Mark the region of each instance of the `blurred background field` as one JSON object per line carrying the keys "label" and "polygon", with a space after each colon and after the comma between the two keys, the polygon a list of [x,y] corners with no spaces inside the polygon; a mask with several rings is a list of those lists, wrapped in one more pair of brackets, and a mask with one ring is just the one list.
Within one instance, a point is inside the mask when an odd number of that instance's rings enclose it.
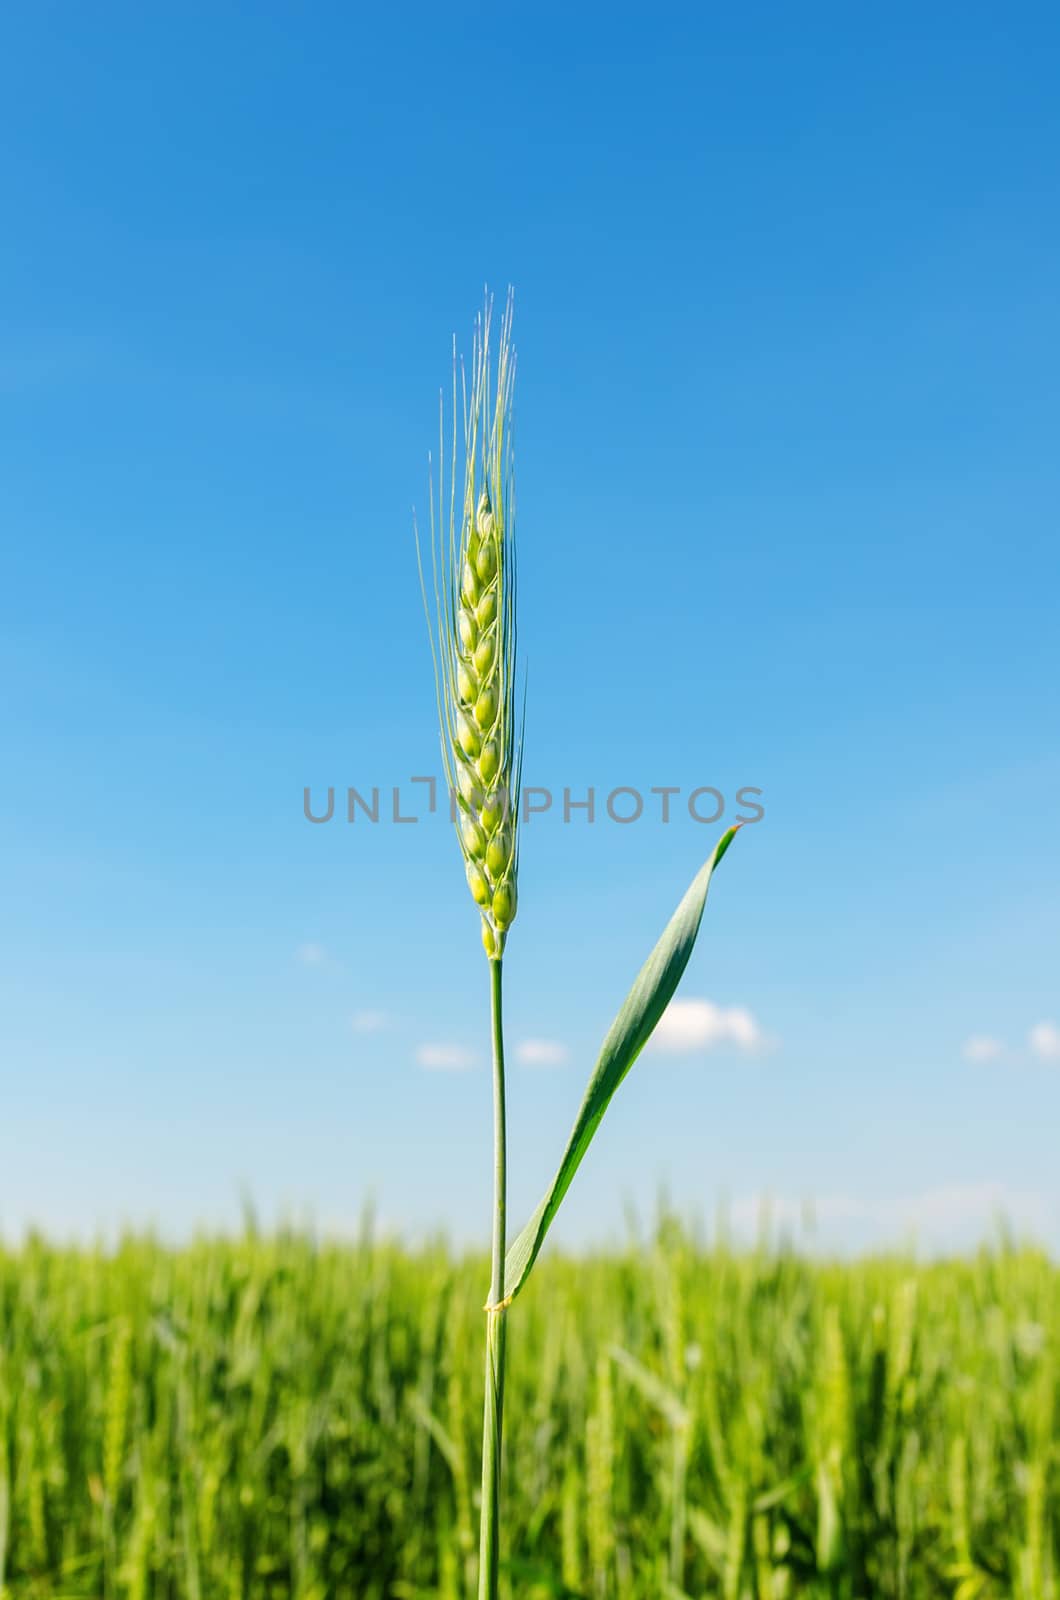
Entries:
{"label": "blurred background field", "polygon": [[[506,1425],[507,1595],[747,1600],[790,1595],[1034,1600],[1055,1595],[1060,1503],[1055,1436],[1060,1272],[1043,1254],[1001,1244],[972,1258],[922,1264],[899,1255],[830,1264],[764,1245],[748,1252],[698,1242],[669,1220],[641,1245],[580,1258],[547,1257],[511,1319]],[[0,1592],[5,1600],[98,1596],[133,1599],[456,1600],[474,1591],[485,1261],[432,1246],[413,1251],[369,1237],[343,1245],[249,1230],[243,1238],[208,1238],[178,1249],[130,1236],[113,1251],[56,1248],[37,1238],[0,1253]]]}

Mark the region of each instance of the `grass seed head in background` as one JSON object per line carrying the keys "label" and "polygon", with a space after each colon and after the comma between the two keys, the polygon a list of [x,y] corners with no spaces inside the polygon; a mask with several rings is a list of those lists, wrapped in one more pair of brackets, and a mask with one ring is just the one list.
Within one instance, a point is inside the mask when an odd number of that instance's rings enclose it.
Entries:
{"label": "grass seed head in background", "polygon": [[428,595],[421,558],[420,569],[434,660],[444,766],[470,893],[481,914],[483,943],[489,959],[499,959],[517,908],[518,806],[521,761],[521,727],[517,727],[514,508],[511,423],[514,356],[511,345],[512,299],[510,292],[502,318],[495,371],[490,352],[492,302],[488,299],[475,327],[470,384],[461,364],[458,378],[463,424],[462,461],[458,455],[457,418],[458,372],[454,353],[448,504],[445,479],[446,437],[444,402],[440,407],[440,446],[436,489],[433,471],[430,493],[432,595]]}

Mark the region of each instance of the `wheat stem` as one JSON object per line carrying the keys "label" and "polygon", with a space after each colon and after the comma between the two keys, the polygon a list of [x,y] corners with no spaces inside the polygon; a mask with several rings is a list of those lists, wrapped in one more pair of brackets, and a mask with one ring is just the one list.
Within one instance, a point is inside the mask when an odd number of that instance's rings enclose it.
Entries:
{"label": "wheat stem", "polygon": [[503,1300],[506,1238],[506,1128],[502,998],[502,959],[490,960],[494,1125],[494,1175],[491,1278],[487,1314],[479,1584],[479,1600],[497,1600],[499,1564],[499,1504],[506,1328],[507,1311],[499,1306]]}

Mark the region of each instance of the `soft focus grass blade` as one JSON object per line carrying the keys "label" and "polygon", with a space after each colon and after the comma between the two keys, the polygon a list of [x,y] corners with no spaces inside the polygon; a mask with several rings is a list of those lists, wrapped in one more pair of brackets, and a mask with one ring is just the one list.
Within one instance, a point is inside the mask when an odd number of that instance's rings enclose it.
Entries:
{"label": "soft focus grass blade", "polygon": [[645,1046],[674,993],[690,957],[699,929],[712,873],[725,854],[740,824],[724,833],[712,853],[696,875],[659,940],[641,970],[607,1034],[556,1175],[532,1217],[507,1251],[504,1279],[506,1304],[520,1292],[533,1266],[551,1224],[614,1093]]}

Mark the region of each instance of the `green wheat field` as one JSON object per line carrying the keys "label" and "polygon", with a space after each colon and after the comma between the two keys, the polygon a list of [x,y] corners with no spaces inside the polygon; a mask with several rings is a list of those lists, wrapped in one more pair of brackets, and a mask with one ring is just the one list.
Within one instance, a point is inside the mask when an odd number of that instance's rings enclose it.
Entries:
{"label": "green wheat field", "polygon": [[[505,1420],[505,1596],[652,1599],[785,1597],[1053,1597],[1057,1591],[1060,1482],[1056,1441],[1060,1272],[1043,1254],[1001,1244],[974,1257],[926,1265],[898,1256],[829,1265],[774,1247],[745,1251],[699,1244],[670,1221],[648,1243],[580,1259],[549,1253],[511,1319]],[[434,1246],[415,1252],[370,1237],[343,1245],[248,1230],[242,1239],[207,1239],[173,1251],[148,1238],[129,1238],[112,1252],[57,1248],[37,1239],[0,1253],[0,1594],[7,1600],[93,1596],[167,1600],[414,1600],[460,1600],[474,1592],[486,1262]]]}

